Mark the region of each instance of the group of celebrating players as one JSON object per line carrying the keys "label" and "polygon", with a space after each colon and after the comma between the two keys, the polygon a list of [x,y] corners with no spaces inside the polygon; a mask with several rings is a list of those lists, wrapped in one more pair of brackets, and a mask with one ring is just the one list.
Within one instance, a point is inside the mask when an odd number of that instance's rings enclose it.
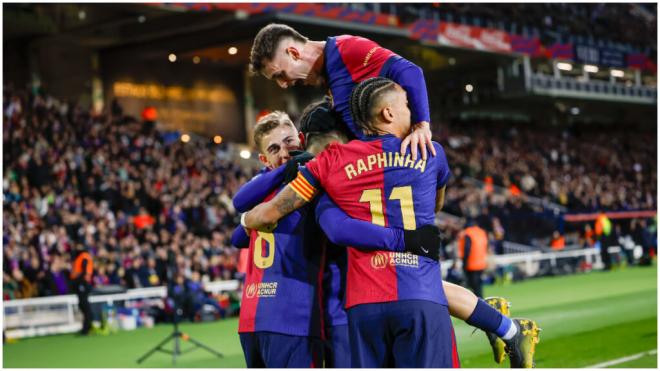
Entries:
{"label": "group of celebrating players", "polygon": [[533,367],[539,328],[534,320],[508,318],[508,302],[502,298],[481,299],[465,288],[442,281],[439,259],[440,241],[434,219],[443,204],[445,188],[451,174],[442,146],[431,139],[429,106],[423,71],[415,64],[363,37],[344,35],[313,42],[285,24],[271,24],[261,29],[253,43],[250,60],[252,70],[279,84],[283,88],[301,84],[328,88],[328,98],[306,107],[299,121],[300,133],[286,113],[275,111],[259,119],[253,133],[264,169],[238,191],[233,204],[243,215],[231,241],[235,246],[250,249],[240,313],[239,335],[248,367],[416,367],[450,368],[460,366],[450,314],[486,332],[493,348],[496,363],[502,363],[508,354],[512,367]]}

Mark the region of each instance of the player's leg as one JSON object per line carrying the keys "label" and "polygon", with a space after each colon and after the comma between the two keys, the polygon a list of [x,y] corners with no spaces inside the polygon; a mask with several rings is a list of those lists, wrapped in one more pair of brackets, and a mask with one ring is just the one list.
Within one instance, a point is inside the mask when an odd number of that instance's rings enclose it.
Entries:
{"label": "player's leg", "polygon": [[392,352],[395,362],[394,367],[401,368],[455,368],[459,367],[458,355],[448,308],[440,304],[422,300],[408,300],[393,303],[389,316],[389,321],[393,336]]}
{"label": "player's leg", "polygon": [[297,336],[268,332],[259,332],[260,349],[264,359],[265,367],[272,368],[318,368],[322,367],[322,350],[323,346],[320,339],[306,336]]}
{"label": "player's leg", "polygon": [[[465,321],[469,324],[485,331],[495,333],[502,338],[510,329],[512,324],[510,319],[500,311],[505,307],[497,308],[492,307],[482,299],[478,298],[475,294],[463,287],[458,285],[443,281],[443,288],[448,301],[450,314],[455,317]],[[506,308],[508,315],[508,305]]]}
{"label": "player's leg", "polygon": [[[539,328],[537,322],[530,320],[509,318],[509,304],[504,298],[492,297],[485,300],[479,298],[472,292],[460,286],[443,281],[443,286],[449,305],[449,309],[452,316],[462,319],[467,323],[486,332],[492,347],[495,361],[499,364],[503,362],[505,352],[509,354],[511,361],[512,367],[521,368],[532,367],[534,362],[535,346],[539,341]],[[469,307],[473,308],[470,313]]]}
{"label": "player's leg", "polygon": [[540,340],[539,335],[540,329],[535,321],[527,319],[519,319],[517,318],[512,320],[518,331],[511,339],[503,340],[506,344],[506,350],[511,362],[511,368],[531,368],[535,367],[534,357],[536,344],[538,344]]}
{"label": "player's leg", "polygon": [[388,338],[388,334],[385,321],[386,305],[390,303],[377,303],[373,304],[363,304],[352,307],[347,310],[349,325],[349,338],[351,354],[351,368],[374,368],[393,367],[393,361],[391,351],[391,344]]}
{"label": "player's leg", "polygon": [[260,352],[259,345],[256,333],[240,333],[239,336],[245,359],[247,368],[262,368],[266,367]]}
{"label": "player's leg", "polygon": [[338,325],[329,327],[326,332],[328,346],[325,349],[325,368],[351,368],[351,355],[348,325]]}
{"label": "player's leg", "polygon": [[[487,337],[492,348],[495,362],[499,364],[503,363],[506,353],[506,347],[504,342],[499,336],[492,332],[486,332]],[[495,309],[500,312],[504,316],[510,317],[510,310],[509,312],[510,303],[505,299],[501,297],[489,297],[484,299],[487,304]]]}
{"label": "player's leg", "polygon": [[487,302],[479,298],[472,292],[464,287],[443,281],[443,286],[448,302],[451,315],[465,321],[472,326],[476,327],[486,332],[493,351],[495,362],[500,363],[504,362],[505,352],[505,344],[499,338],[505,336],[512,338],[517,330],[508,316],[508,302],[502,298],[490,298],[491,300]]}

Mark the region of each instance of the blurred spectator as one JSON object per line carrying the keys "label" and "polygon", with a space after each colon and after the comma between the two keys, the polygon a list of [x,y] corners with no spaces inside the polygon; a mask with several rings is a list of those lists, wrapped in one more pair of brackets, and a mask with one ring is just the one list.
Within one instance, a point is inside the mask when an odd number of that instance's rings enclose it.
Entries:
{"label": "blurred spectator", "polygon": [[[229,204],[234,193],[257,169],[239,166],[227,160],[222,152],[225,145],[173,142],[167,145],[162,139],[166,135],[155,127],[150,128],[130,117],[122,116],[123,111],[116,101],[112,106],[112,115],[93,115],[76,104],[64,103],[46,95],[37,95],[5,88],[3,102],[3,170],[3,222],[4,286],[14,288],[4,298],[38,294],[27,288],[35,286],[39,295],[54,295],[71,293],[67,274],[71,267],[70,255],[75,244],[85,245],[96,264],[96,285],[121,284],[131,288],[165,284],[164,258],[169,250],[178,255],[184,273],[191,275],[193,265],[203,268],[203,274],[213,279],[232,279],[236,273],[238,251],[230,246],[227,236],[235,225],[234,212]],[[13,276],[20,276],[20,285]]]}
{"label": "blurred spectator", "polygon": [[493,217],[492,219],[493,239],[492,237],[494,247],[494,251],[496,255],[504,254],[504,244],[503,244],[505,236],[505,231],[498,217]]}
{"label": "blurred spectator", "polygon": [[20,269],[17,268],[13,270],[11,278],[12,278],[15,285],[13,288],[13,297],[17,299],[23,299],[27,298],[36,297],[38,293],[37,284],[29,280],[23,273]]}
{"label": "blurred spectator", "polygon": [[486,231],[479,227],[474,220],[468,220],[466,227],[459,235],[458,240],[458,258],[462,259],[463,263],[463,269],[467,285],[474,293],[478,297],[483,298],[482,287],[482,275],[487,266],[489,243]]}
{"label": "blurred spectator", "polygon": [[590,224],[589,225],[588,223],[584,225],[584,231],[582,237],[582,247],[586,248],[591,247],[593,247],[595,243],[595,234]]}
{"label": "blurred spectator", "polygon": [[564,249],[566,245],[565,238],[561,235],[559,231],[554,231],[550,242],[550,246],[552,250],[559,251]]}
{"label": "blurred spectator", "polygon": [[221,307],[218,301],[211,297],[204,291],[203,284],[201,280],[201,274],[197,271],[193,271],[191,278],[187,283],[187,288],[192,302],[193,316],[196,317],[200,315],[202,310],[205,305],[209,305],[214,308],[219,316],[224,317],[226,312],[224,308]]}
{"label": "blurred spectator", "polygon": [[[570,212],[594,212],[600,209],[611,211],[636,210],[652,210],[657,208],[656,192],[657,174],[655,132],[635,131],[609,127],[595,127],[591,130],[544,127],[538,127],[531,124],[524,125],[505,121],[474,120],[469,123],[459,121],[441,125],[443,135],[435,139],[443,144],[453,175],[447,188],[444,211],[457,216],[484,219],[498,218],[501,226],[506,230],[507,240],[532,245],[532,239],[550,235],[557,228],[556,215],[550,205],[554,204],[564,207]],[[492,232],[493,225],[484,225]]]}
{"label": "blurred spectator", "polygon": [[80,310],[83,314],[83,325],[80,334],[83,335],[88,335],[91,329],[92,313],[89,297],[93,284],[93,277],[94,265],[91,256],[84,246],[80,244],[76,245],[75,258],[71,274],[71,278],[78,300],[78,305]]}
{"label": "blurred spectator", "polygon": [[614,234],[612,228],[612,224],[610,220],[604,212],[600,212],[595,222],[594,230],[600,246],[600,253],[602,261],[604,265],[604,270],[610,270],[612,262],[609,250],[609,247],[614,245],[612,236],[613,238]]}
{"label": "blurred spectator", "polygon": [[42,295],[50,296],[55,295],[64,295],[70,293],[71,281],[70,283],[68,269],[65,269],[65,264],[62,258],[58,255],[55,254],[51,256],[51,265],[49,270],[45,273],[44,282],[44,291]]}
{"label": "blurred spectator", "polygon": [[625,43],[625,47],[643,50],[648,49],[649,55],[657,55],[657,5],[652,3],[646,4],[618,3],[505,3],[484,5],[479,3],[445,3],[423,4],[394,4],[390,7],[379,7],[383,12],[396,13],[404,24],[413,22],[419,19],[430,19],[490,28],[500,29],[511,33],[528,37],[537,37],[545,44],[588,42],[595,44],[608,45],[614,42]]}

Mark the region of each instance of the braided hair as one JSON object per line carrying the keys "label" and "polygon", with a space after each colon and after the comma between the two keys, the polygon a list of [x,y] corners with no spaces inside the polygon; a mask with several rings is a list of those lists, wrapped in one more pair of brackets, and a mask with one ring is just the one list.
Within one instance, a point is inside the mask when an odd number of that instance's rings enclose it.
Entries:
{"label": "braided hair", "polygon": [[350,100],[350,108],[353,121],[368,135],[378,134],[379,131],[373,122],[373,118],[376,113],[372,111],[382,95],[393,90],[397,84],[393,81],[383,77],[374,77],[363,81],[353,88]]}

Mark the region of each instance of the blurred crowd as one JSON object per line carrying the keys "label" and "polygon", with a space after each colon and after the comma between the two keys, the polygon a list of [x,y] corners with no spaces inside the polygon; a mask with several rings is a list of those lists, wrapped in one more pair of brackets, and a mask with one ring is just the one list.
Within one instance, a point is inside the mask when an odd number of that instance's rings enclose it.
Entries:
{"label": "blurred crowd", "polygon": [[454,174],[448,186],[444,210],[448,213],[466,218],[479,218],[492,229],[493,219],[507,232],[507,240],[530,244],[532,238],[539,235],[549,236],[557,226],[555,209],[562,209],[574,213],[592,213],[600,211],[653,210],[657,209],[657,163],[656,133],[608,127],[568,128],[534,127],[530,125],[503,122],[471,120],[469,124],[458,122],[443,126],[440,138]]}
{"label": "blurred crowd", "polygon": [[505,30],[514,34],[539,37],[544,44],[575,42],[576,36],[597,44],[600,39],[603,43],[614,42],[623,43],[632,48],[647,52],[655,58],[657,51],[657,4],[609,3],[491,3],[487,5],[476,3],[428,3],[426,4],[401,4],[390,6],[381,3],[382,12],[396,13],[404,24],[411,23],[419,19],[430,19]]}
{"label": "blurred crowd", "polygon": [[21,92],[6,87],[3,96],[3,170],[3,225],[3,299],[8,299],[72,293],[69,276],[73,251],[79,246],[86,248],[94,258],[94,282],[96,286],[121,285],[127,288],[162,286],[167,278],[168,251],[174,251],[177,270],[187,279],[198,276],[200,280],[233,279],[237,273],[238,250],[230,246],[231,231],[236,224],[231,199],[239,186],[251,177],[253,169],[245,169],[227,160],[222,146],[209,143],[183,143],[157,130],[153,122],[143,122],[121,115],[121,108],[115,104],[110,112],[95,116],[73,104],[59,101],[47,95]]}
{"label": "blurred crowd", "polygon": [[[168,254],[173,251],[178,280],[184,280],[184,286],[199,287],[199,281],[237,278],[238,251],[230,246],[230,234],[237,221],[231,202],[234,192],[258,169],[244,168],[229,160],[223,145],[199,142],[182,143],[175,134],[160,132],[153,123],[124,116],[116,103],[105,114],[93,115],[74,104],[59,101],[44,94],[32,94],[5,88],[3,104],[3,195],[3,299],[10,299],[73,293],[70,278],[73,251],[82,246],[94,257],[94,286],[116,285],[133,288],[165,285],[167,280]],[[453,174],[447,189],[444,211],[463,220],[473,219],[490,232],[495,244],[504,240],[531,244],[533,238],[553,236],[561,217],[553,204],[572,212],[596,212],[600,210],[656,210],[657,173],[655,133],[593,126],[587,129],[538,127],[513,123],[471,120],[469,124],[459,122],[445,123],[435,139],[443,143]],[[447,228],[447,241],[453,240],[463,225],[459,222]]]}

